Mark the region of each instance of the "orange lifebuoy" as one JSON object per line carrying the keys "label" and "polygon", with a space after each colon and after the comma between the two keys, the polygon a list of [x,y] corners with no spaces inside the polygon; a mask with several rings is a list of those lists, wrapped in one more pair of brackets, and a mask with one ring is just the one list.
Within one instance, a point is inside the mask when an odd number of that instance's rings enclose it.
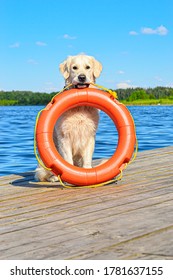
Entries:
{"label": "orange lifebuoy", "polygon": [[[130,113],[126,107],[110,96],[110,94],[101,90],[93,88],[88,88],[86,89],[72,89],[65,91],[61,94],[56,96],[46,107],[39,118],[36,129],[36,140],[39,153],[42,160],[46,167],[50,168],[55,175],[60,175],[61,179],[69,183],[82,186],[91,185],[102,183],[113,178],[119,174],[124,167],[130,160],[134,151],[134,148],[136,140],[135,128],[133,119]],[[66,111],[77,106],[81,106],[84,105],[95,107],[105,112],[113,120],[118,132],[118,142],[117,147],[112,157],[106,162],[101,165],[89,169],[77,167],[70,164],[61,157],[56,148],[53,141],[53,132],[55,124],[58,118]]]}

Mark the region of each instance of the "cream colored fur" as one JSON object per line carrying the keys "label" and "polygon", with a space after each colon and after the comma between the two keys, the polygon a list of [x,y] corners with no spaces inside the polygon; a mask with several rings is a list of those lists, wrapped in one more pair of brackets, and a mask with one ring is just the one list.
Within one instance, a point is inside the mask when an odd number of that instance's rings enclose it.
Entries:
{"label": "cream colored fur", "polygon": [[[58,120],[55,126],[54,131],[54,142],[56,147],[58,151],[65,160],[71,164],[81,167],[86,168],[92,168],[92,157],[94,149],[95,143],[95,136],[98,124],[99,118],[99,113],[97,109],[93,107],[87,106],[79,106],[65,112]],[[72,83],[73,87],[84,88],[90,83],[94,83],[96,78],[99,77],[100,73],[102,69],[102,65],[94,58],[90,56],[82,55],[68,57],[64,62],[60,64],[60,70],[63,75],[65,79],[65,84],[67,85]],[[52,172],[46,170],[39,165],[36,170],[35,178],[40,181],[49,181],[53,182],[57,180],[57,177],[52,174]]]}

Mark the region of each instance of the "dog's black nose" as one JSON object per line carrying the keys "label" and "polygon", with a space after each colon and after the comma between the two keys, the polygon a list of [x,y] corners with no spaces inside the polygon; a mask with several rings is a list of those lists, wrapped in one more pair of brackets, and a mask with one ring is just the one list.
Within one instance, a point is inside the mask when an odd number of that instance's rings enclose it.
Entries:
{"label": "dog's black nose", "polygon": [[84,74],[80,74],[78,77],[79,82],[84,83],[86,80],[86,76]]}

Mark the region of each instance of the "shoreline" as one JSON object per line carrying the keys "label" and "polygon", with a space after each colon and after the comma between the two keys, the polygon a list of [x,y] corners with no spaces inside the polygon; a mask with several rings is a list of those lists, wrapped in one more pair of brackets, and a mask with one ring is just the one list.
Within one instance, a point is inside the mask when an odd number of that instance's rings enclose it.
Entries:
{"label": "shoreline", "polygon": [[[118,101],[126,106],[173,106],[173,100],[169,100],[169,102],[167,98],[166,100],[162,99],[158,100],[158,103],[157,100],[137,100],[130,102],[125,100],[121,100],[117,99]],[[8,104],[0,104],[0,107],[5,107],[9,106],[9,107],[26,106],[46,106],[47,104],[48,103],[44,104],[10,104],[6,103]]]}
{"label": "shoreline", "polygon": [[120,102],[122,103],[126,106],[173,106],[173,104],[142,104],[138,103],[140,104],[132,103]]}
{"label": "shoreline", "polygon": [[173,100],[165,99],[161,99],[147,100],[143,99],[145,100],[135,100],[131,102],[129,101],[123,100],[119,102],[122,102],[124,105],[129,106],[173,106]]}

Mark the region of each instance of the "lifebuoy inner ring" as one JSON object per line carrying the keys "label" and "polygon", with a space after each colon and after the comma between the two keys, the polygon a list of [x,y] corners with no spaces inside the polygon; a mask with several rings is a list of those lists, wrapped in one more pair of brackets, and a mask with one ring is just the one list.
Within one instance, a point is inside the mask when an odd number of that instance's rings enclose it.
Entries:
{"label": "lifebuoy inner ring", "polygon": [[[69,183],[82,186],[91,185],[102,183],[113,178],[119,174],[121,169],[123,169],[124,164],[129,162],[133,154],[136,138],[134,122],[130,113],[126,107],[110,96],[110,94],[101,90],[93,88],[89,88],[85,89],[71,89],[63,92],[62,94],[55,96],[52,103],[49,103],[41,114],[36,127],[36,140],[39,153],[42,160],[46,167],[50,168],[55,175],[60,175],[61,179]],[[77,167],[70,164],[61,157],[56,148],[53,141],[53,132],[55,124],[58,118],[66,111],[77,106],[81,106],[84,105],[96,107],[107,113],[113,121],[118,131],[118,145],[112,157],[106,162],[101,165],[88,169]]]}

